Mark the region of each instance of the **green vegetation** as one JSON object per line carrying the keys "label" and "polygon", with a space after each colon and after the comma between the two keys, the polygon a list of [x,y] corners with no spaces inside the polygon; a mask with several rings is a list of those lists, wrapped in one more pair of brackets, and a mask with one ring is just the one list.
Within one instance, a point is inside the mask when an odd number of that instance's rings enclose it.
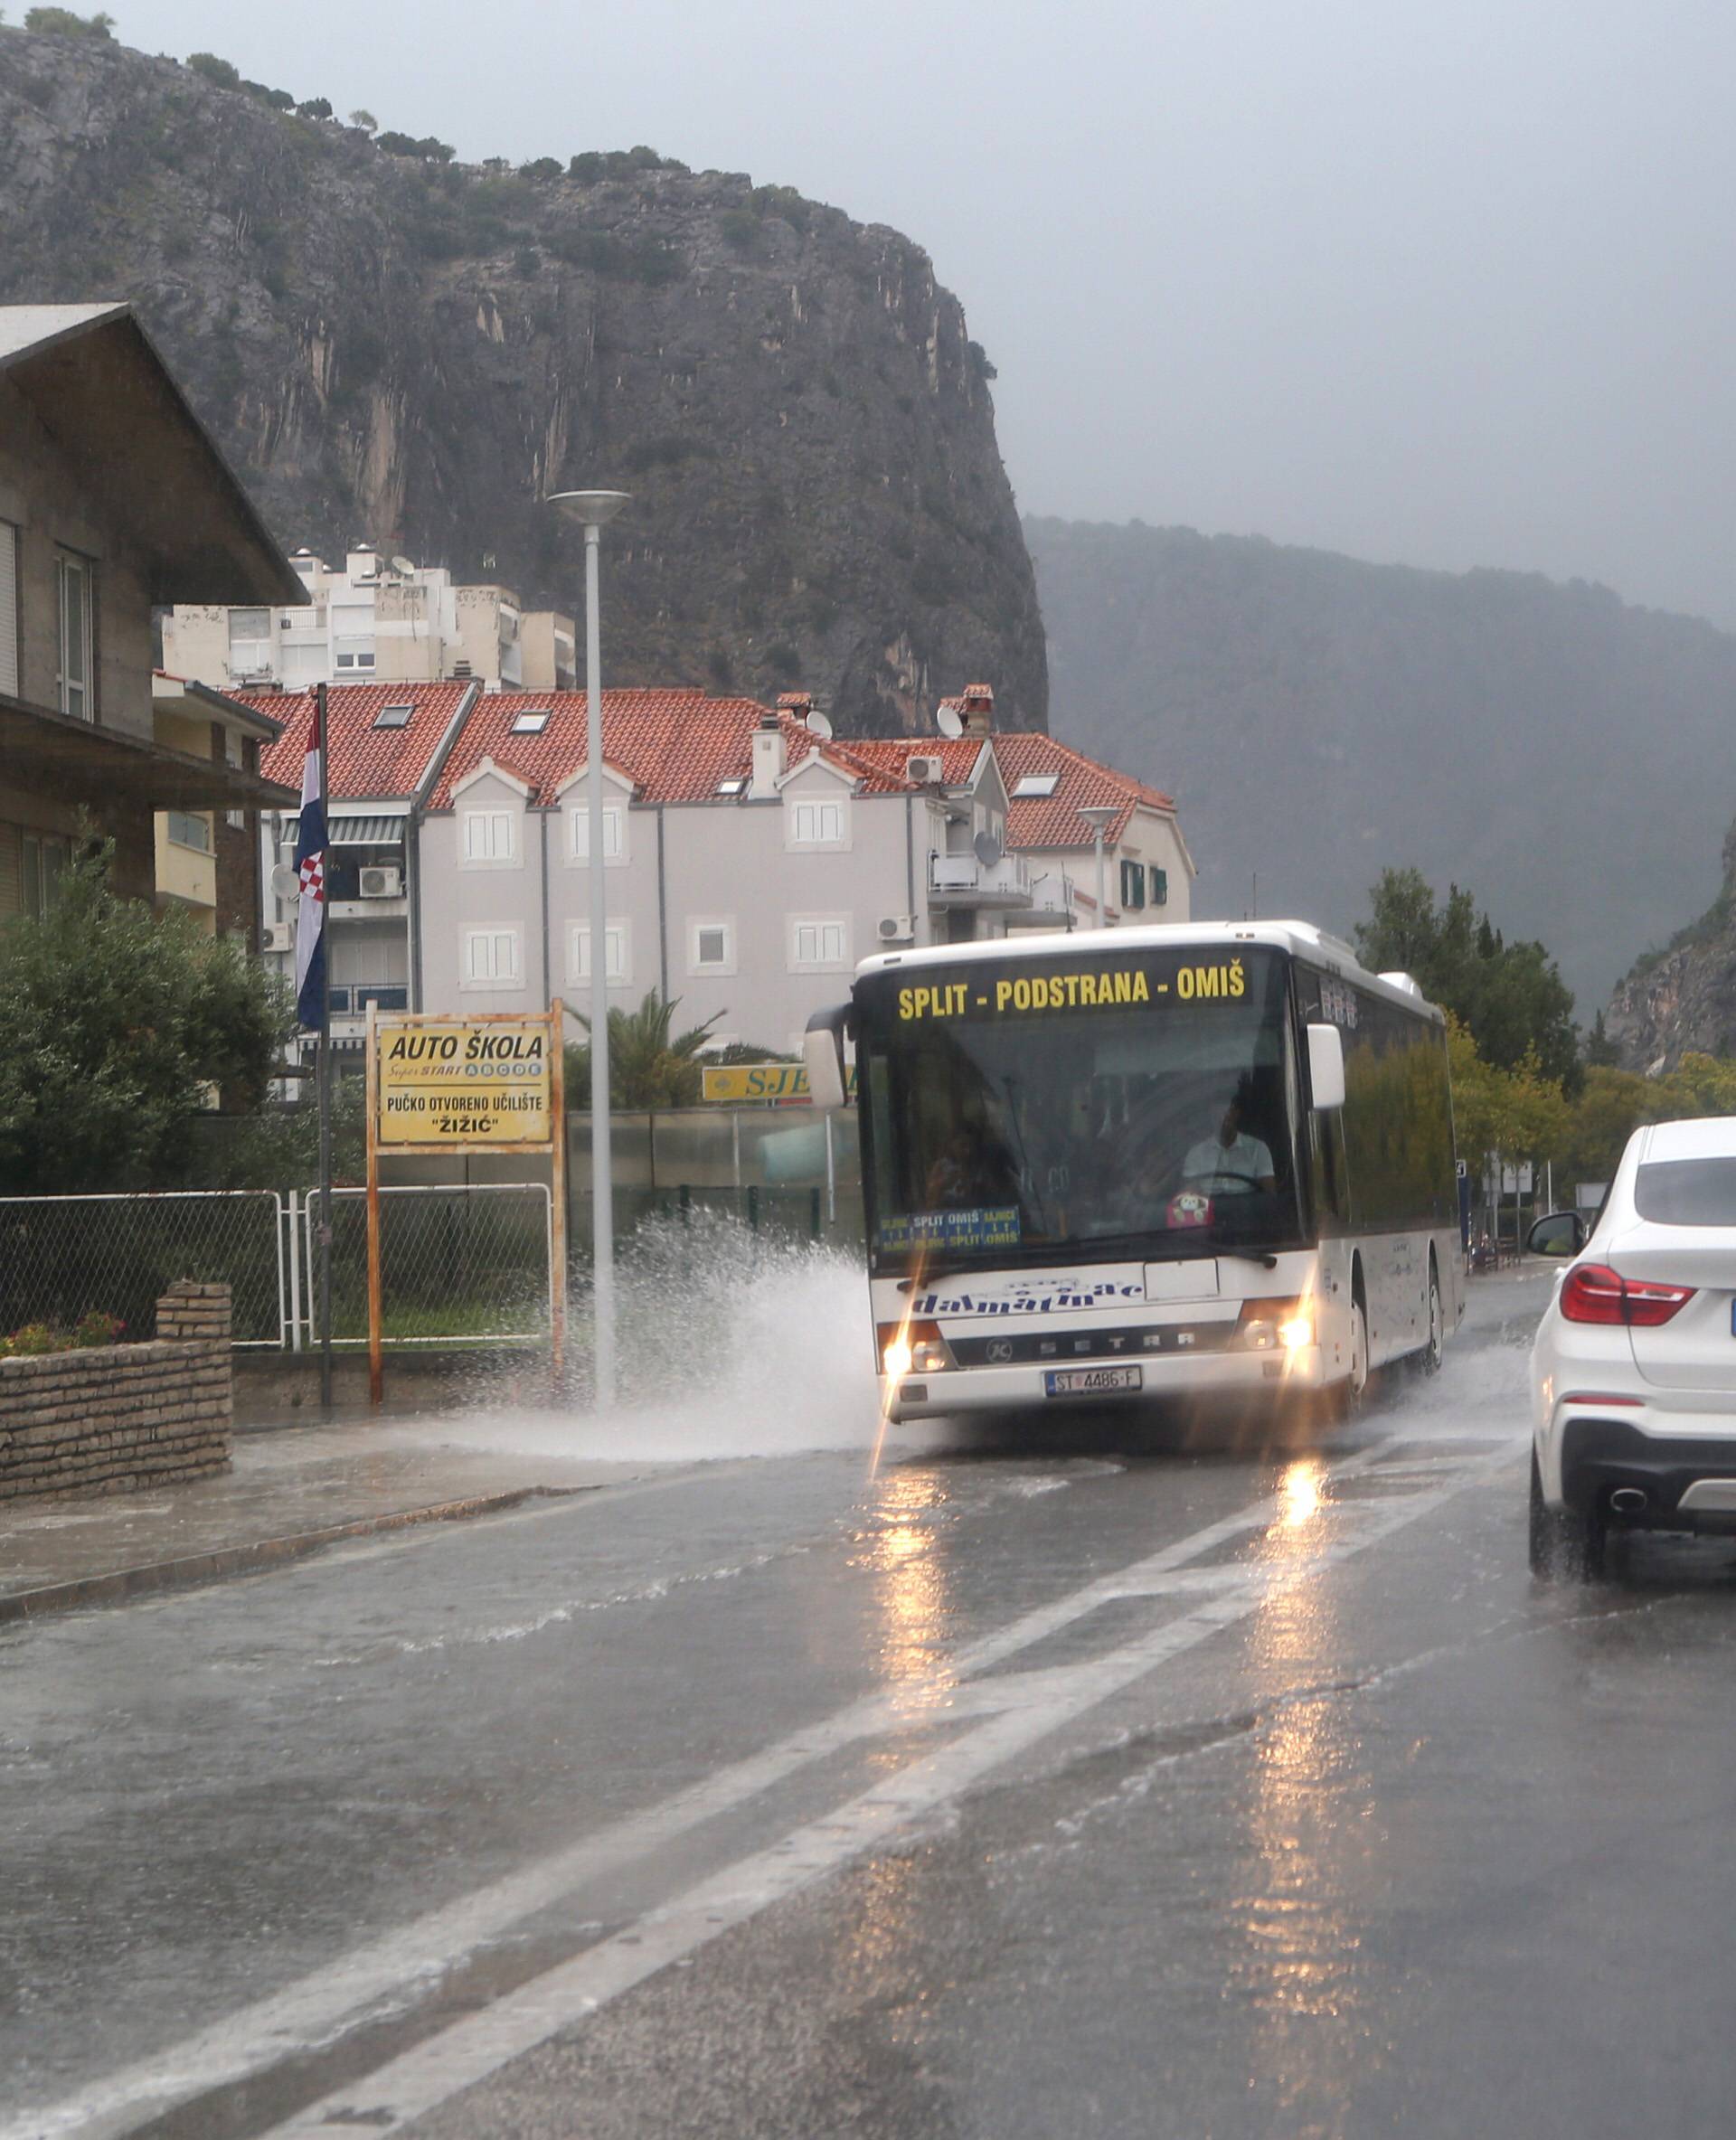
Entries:
{"label": "green vegetation", "polygon": [[[721,1013],[682,1033],[672,1034],[673,1015],[681,999],[663,999],[655,989],[645,996],[637,1013],[610,1008],[609,1023],[610,1107],[640,1111],[697,1105],[703,1087],[699,1053]],[[589,1106],[590,1060],[590,1043],[568,1044],[564,1054],[568,1109],[584,1111]],[[589,1020],[579,1018],[589,1032]]]}
{"label": "green vegetation", "polygon": [[451,162],[456,153],[452,145],[444,143],[432,137],[414,138],[400,131],[388,130],[376,135],[376,146],[390,155],[428,162],[443,164]]}
{"label": "green vegetation", "polygon": [[47,34],[111,41],[115,17],[106,12],[81,18],[74,10],[56,5],[38,5],[28,8],[23,20],[25,30]]}
{"label": "green vegetation", "polygon": [[316,120],[329,120],[333,116],[333,108],[329,99],[323,97],[316,97],[298,103],[296,108],[298,116]]}
{"label": "green vegetation", "polygon": [[186,68],[220,89],[240,90],[241,80],[239,71],[231,63],[211,52],[200,52],[189,55],[185,62]]}
{"label": "green vegetation", "polygon": [[521,168],[521,175],[532,181],[552,181],[560,179],[563,174],[561,166],[558,159],[552,156],[544,156],[527,161]]}
{"label": "green vegetation", "polygon": [[1372,918],[1355,926],[1354,938],[1359,957],[1373,971],[1401,970],[1412,976],[1429,998],[1451,1011],[1473,1037],[1482,1060],[1509,1072],[1532,1059],[1544,1079],[1576,1087],[1580,1070],[1571,996],[1543,945],[1534,941],[1508,943],[1467,891],[1453,884],[1440,906],[1420,870],[1388,868],[1370,893]]}
{"label": "green vegetation", "polygon": [[83,855],[61,874],[57,903],[44,919],[14,919],[0,936],[0,1188],[9,1194],[160,1187],[184,1179],[197,1121],[214,1086],[246,1108],[257,1105],[291,1021],[281,985],[228,939],[203,937],[183,914],[157,917],[146,904],[118,898],[109,886],[112,843],[90,843]]}
{"label": "green vegetation", "polygon": [[349,112],[348,125],[371,134],[377,132],[379,123],[373,114],[363,108],[358,108]]}

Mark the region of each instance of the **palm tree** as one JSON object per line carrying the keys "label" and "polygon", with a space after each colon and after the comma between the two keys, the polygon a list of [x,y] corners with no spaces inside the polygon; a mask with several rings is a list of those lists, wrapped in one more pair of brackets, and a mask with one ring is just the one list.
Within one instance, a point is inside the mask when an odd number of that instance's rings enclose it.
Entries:
{"label": "palm tree", "polygon": [[[652,989],[634,1013],[613,1007],[609,1013],[610,1108],[637,1111],[692,1106],[701,1099],[702,1070],[698,1056],[722,1012],[714,1014],[703,1024],[672,1037],[673,1016],[680,999],[665,999]],[[588,1043],[574,1043],[566,1049],[565,1075],[570,1105],[588,1105],[591,1054]],[[579,1022],[590,1031],[590,1022],[580,1015]]]}

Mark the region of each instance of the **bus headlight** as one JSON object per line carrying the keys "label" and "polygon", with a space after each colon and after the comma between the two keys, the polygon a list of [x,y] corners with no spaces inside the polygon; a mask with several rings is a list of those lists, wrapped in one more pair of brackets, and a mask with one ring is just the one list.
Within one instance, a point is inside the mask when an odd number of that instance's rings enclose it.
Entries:
{"label": "bus headlight", "polygon": [[1305,1302],[1293,1298],[1247,1300],[1241,1308],[1235,1343],[1247,1349],[1289,1352],[1307,1348],[1315,1343],[1314,1316]]}
{"label": "bus headlight", "polygon": [[952,1367],[952,1357],[936,1322],[915,1321],[906,1324],[880,1325],[876,1334],[882,1370],[890,1379],[901,1379],[913,1372],[931,1374]]}

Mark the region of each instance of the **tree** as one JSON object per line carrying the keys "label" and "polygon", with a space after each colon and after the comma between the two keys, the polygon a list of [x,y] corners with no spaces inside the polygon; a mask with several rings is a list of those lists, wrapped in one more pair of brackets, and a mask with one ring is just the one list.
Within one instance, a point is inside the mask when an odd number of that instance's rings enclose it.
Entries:
{"label": "tree", "polygon": [[[680,999],[664,999],[653,989],[633,1013],[613,1007],[609,1013],[610,1107],[636,1111],[697,1105],[702,1094],[702,1068],[698,1057],[721,1012],[699,1026],[672,1037],[672,1020]],[[583,1108],[589,1105],[591,1053],[588,1042],[566,1048],[565,1074],[569,1106]],[[590,1031],[589,1020],[579,1020]]]}
{"label": "tree", "polygon": [[373,135],[378,130],[378,121],[371,112],[363,108],[358,108],[349,114],[348,124]]}
{"label": "tree", "polygon": [[1512,1071],[1533,1051],[1543,1075],[1576,1089],[1580,1074],[1571,996],[1544,946],[1533,940],[1508,944],[1486,913],[1478,915],[1471,893],[1453,884],[1443,905],[1419,871],[1388,868],[1370,892],[1371,916],[1354,931],[1360,958],[1374,971],[1402,970],[1413,976],[1429,997],[1454,1013],[1469,1029],[1486,1062]]}
{"label": "tree", "polygon": [[1604,1012],[1600,1009],[1596,1013],[1592,1029],[1587,1040],[1585,1054],[1588,1066],[1597,1068],[1614,1068],[1618,1063],[1619,1051],[1607,1034]]}
{"label": "tree", "polygon": [[0,935],[0,1185],[8,1194],[172,1185],[184,1168],[195,1122],[213,1086],[256,1105],[292,1022],[282,985],[229,939],[205,937],[181,913],[157,917],[146,904],[118,898],[108,883],[113,843],[93,843],[58,879],[59,898],[45,919],[14,920]]}
{"label": "tree", "polygon": [[529,161],[521,166],[521,174],[533,181],[558,180],[563,174],[558,159],[552,156],[543,156]]}
{"label": "tree", "polygon": [[333,108],[329,100],[322,97],[316,97],[303,101],[296,107],[299,116],[316,120],[329,120],[333,115]]}

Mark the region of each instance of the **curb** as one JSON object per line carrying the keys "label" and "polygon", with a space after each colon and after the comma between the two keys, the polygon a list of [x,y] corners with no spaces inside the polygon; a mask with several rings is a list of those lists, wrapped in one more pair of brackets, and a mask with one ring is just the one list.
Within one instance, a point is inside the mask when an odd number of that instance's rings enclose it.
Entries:
{"label": "curb", "polygon": [[353,1520],[310,1532],[217,1549],[165,1561],[151,1562],[24,1591],[0,1595],[0,1627],[61,1610],[118,1602],[148,1594],[193,1587],[289,1564],[338,1542],[422,1524],[457,1522],[509,1510],[533,1499],[569,1496],[599,1490],[594,1485],[524,1487],[503,1494],[477,1496]]}

